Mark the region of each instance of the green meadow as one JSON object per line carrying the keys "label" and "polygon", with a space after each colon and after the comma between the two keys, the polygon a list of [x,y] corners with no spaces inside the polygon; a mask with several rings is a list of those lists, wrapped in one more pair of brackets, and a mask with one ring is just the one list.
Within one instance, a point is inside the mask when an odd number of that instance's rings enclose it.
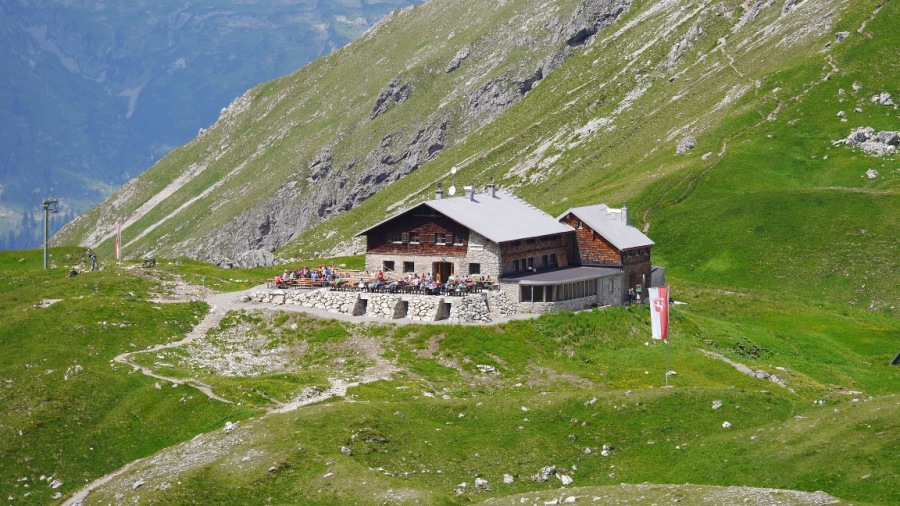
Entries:
{"label": "green meadow", "polygon": [[[205,302],[159,303],[151,300],[167,276],[240,281],[230,290],[261,283],[269,276],[266,270],[224,270],[191,262],[161,261],[151,277],[136,265],[112,266],[69,279],[65,265],[42,271],[40,251],[0,254],[3,359],[0,363],[2,452],[0,479],[15,503],[52,504],[55,492],[64,498],[90,482],[144,456],[160,459],[202,436],[194,464],[179,467],[156,464],[154,479],[135,491],[132,484],[154,467],[144,462],[88,496],[88,503],[117,502],[116,495],[133,493],[141,503],[179,504],[256,503],[308,504],[420,502],[428,504],[456,504],[560,489],[562,480],[532,481],[544,466],[554,466],[578,487],[605,487],[628,483],[685,484],[819,490],[855,504],[891,504],[898,471],[900,369],[890,365],[900,325],[891,314],[759,289],[720,289],[673,277],[669,280],[681,304],[673,306],[669,388],[665,387],[666,346],[649,338],[649,310],[639,306],[561,313],[499,325],[473,327],[356,323],[314,319],[299,313],[268,311],[230,312],[204,338],[214,347],[236,329],[264,347],[291,350],[286,366],[279,371],[227,376],[193,366],[184,347],[139,354],[152,345],[179,340],[210,310]],[[278,415],[266,411],[308,389],[323,390],[331,377],[358,378],[377,358],[359,351],[363,341],[395,368],[389,378],[350,387],[347,394]],[[201,379],[231,403],[213,401],[184,382],[157,381],[111,359],[130,351],[133,362],[170,377]],[[780,376],[788,388],[744,374],[704,351]],[[55,265],[76,263],[81,249],[52,249]],[[230,445],[224,454],[211,451],[217,443]],[[229,435],[222,432],[226,422],[239,423]],[[474,487],[475,478],[487,480],[490,489]]]}

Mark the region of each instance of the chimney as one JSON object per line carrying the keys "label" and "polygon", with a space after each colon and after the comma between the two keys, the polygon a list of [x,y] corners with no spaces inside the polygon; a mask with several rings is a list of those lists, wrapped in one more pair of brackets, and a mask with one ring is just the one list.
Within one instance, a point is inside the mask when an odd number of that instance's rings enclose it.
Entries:
{"label": "chimney", "polygon": [[622,204],[621,213],[622,220],[627,227],[629,224],[629,218],[628,213],[627,202]]}
{"label": "chimney", "polygon": [[489,194],[491,198],[496,198],[496,186],[494,182],[494,178],[492,176],[491,178],[489,186],[488,184]]}
{"label": "chimney", "polygon": [[444,198],[443,197],[442,183],[438,181],[437,185],[437,189],[435,194],[435,198],[439,200]]}
{"label": "chimney", "polygon": [[464,186],[464,190],[465,192],[466,198],[472,201],[474,201],[474,187],[470,186]]}

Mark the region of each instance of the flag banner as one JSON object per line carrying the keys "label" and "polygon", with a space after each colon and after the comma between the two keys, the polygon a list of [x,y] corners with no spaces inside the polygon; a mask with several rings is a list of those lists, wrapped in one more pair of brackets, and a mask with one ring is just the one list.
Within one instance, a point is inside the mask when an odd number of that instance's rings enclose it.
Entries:
{"label": "flag banner", "polygon": [[667,287],[655,287],[649,289],[651,312],[652,338],[657,339],[668,340],[668,334],[669,300]]}
{"label": "flag banner", "polygon": [[115,242],[115,259],[118,261],[120,258],[121,231],[121,222],[117,222],[117,232]]}

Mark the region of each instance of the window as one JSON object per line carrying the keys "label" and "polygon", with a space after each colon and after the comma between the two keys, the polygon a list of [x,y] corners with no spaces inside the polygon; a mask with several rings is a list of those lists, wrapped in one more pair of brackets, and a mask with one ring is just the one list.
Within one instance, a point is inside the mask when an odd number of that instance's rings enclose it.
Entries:
{"label": "window", "polygon": [[394,243],[402,243],[402,232],[398,231],[392,231],[390,234],[390,241]]}
{"label": "window", "polygon": [[469,263],[469,267],[468,270],[470,275],[477,274],[481,274],[480,263]]}
{"label": "window", "polygon": [[543,302],[544,300],[544,287],[542,286],[534,286],[533,289],[533,298],[534,302]]}
{"label": "window", "polygon": [[520,302],[532,302],[532,286],[520,286]]}
{"label": "window", "polygon": [[549,265],[549,259],[548,255],[542,255],[541,262],[541,266],[544,267],[548,267]]}
{"label": "window", "polygon": [[581,220],[576,220],[575,224],[576,222],[575,228],[577,229],[581,229],[583,228],[583,224]]}
{"label": "window", "polygon": [[464,243],[464,239],[462,234],[458,233],[454,233],[452,236],[454,245],[463,245]]}
{"label": "window", "polygon": [[414,262],[408,261],[404,261],[403,264],[403,272],[406,273],[410,273],[415,272],[415,266]]}
{"label": "window", "polygon": [[446,243],[446,234],[444,233],[436,233],[435,236],[435,244],[438,245],[445,245]]}
{"label": "window", "polygon": [[550,260],[550,266],[555,267],[557,266],[557,261],[556,254],[551,252],[549,262]]}
{"label": "window", "polygon": [[526,260],[526,264],[525,268],[530,270],[534,268],[534,258],[532,257],[528,257]]}
{"label": "window", "polygon": [[418,232],[409,232],[409,242],[412,244],[418,244],[420,241],[420,233]]}
{"label": "window", "polygon": [[395,262],[393,261],[384,261],[383,264],[383,271],[387,272],[391,272],[394,271],[395,266]]}
{"label": "window", "polygon": [[520,270],[520,261],[517,259],[513,261],[513,271],[516,272]]}

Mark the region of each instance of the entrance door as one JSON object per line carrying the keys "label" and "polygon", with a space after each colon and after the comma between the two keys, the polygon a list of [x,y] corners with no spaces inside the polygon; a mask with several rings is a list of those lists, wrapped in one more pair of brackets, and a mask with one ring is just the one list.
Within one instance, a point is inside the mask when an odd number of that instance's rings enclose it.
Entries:
{"label": "entrance door", "polygon": [[451,275],[454,274],[454,264],[449,262],[433,262],[433,271],[435,278],[440,280],[442,282],[446,282]]}

